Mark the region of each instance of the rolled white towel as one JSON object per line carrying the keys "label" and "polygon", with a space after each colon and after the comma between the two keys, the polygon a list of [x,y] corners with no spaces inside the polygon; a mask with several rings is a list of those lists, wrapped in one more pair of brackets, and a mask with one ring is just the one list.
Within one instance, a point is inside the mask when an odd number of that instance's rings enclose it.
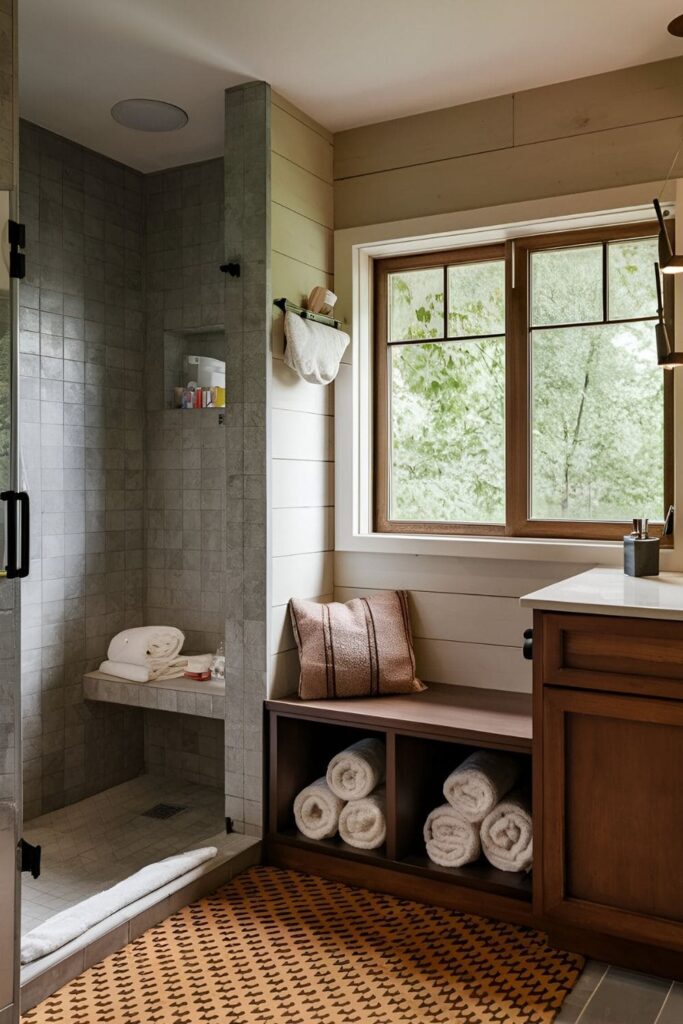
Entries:
{"label": "rolled white towel", "polygon": [[297,829],[310,839],[323,839],[332,837],[337,833],[340,813],[344,803],[330,790],[324,777],[322,777],[305,788],[296,796],[294,803],[294,813]]}
{"label": "rolled white towel", "polygon": [[124,662],[119,662],[106,660],[101,663],[99,671],[105,674],[130,681],[144,683],[149,682],[150,678],[150,670],[142,665],[129,664]]}
{"label": "rolled white towel", "polygon": [[149,627],[137,627],[125,630],[117,634],[110,643],[107,656],[109,661],[141,665],[154,669],[170,664],[179,654],[185,639],[184,634],[174,627],[162,626],[151,626]]}
{"label": "rolled white towel", "polygon": [[485,818],[481,826],[481,839],[482,849],[488,861],[495,867],[501,870],[514,872],[530,870],[532,865],[533,843],[532,817],[528,800],[519,791],[515,791],[497,805]]}
{"label": "rolled white towel", "polygon": [[474,861],[480,856],[481,848],[479,826],[470,822],[461,814],[446,803],[433,810],[426,820],[423,831],[427,854],[432,861],[440,866],[459,867]]}
{"label": "rolled white towel", "polygon": [[487,750],[479,750],[470,755],[444,781],[443,792],[448,803],[471,823],[480,823],[495,806],[512,788],[518,780],[521,769],[519,761],[512,755],[500,752]]}
{"label": "rolled white towel", "polygon": [[383,785],[374,792],[363,798],[350,801],[344,805],[339,818],[339,835],[348,844],[359,849],[371,850],[379,847],[384,843],[386,836],[386,806],[385,789]]}
{"label": "rolled white towel", "polygon": [[385,749],[382,741],[375,738],[365,738],[353,744],[333,757],[328,766],[326,777],[330,790],[343,800],[358,800],[367,796],[385,779]]}

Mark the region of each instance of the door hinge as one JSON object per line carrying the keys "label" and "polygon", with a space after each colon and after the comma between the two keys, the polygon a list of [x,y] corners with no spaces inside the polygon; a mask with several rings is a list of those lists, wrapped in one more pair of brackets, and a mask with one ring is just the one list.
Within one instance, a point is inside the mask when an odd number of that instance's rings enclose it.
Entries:
{"label": "door hinge", "polygon": [[18,845],[20,861],[20,868],[22,872],[30,872],[34,880],[39,877],[41,869],[41,853],[42,847],[39,845],[32,845],[22,838]]}
{"label": "door hinge", "polygon": [[25,249],[25,241],[26,233],[24,224],[9,219],[8,224],[8,238],[10,247],[9,266],[9,273],[11,278],[24,279],[26,271],[25,264],[25,254],[18,250]]}

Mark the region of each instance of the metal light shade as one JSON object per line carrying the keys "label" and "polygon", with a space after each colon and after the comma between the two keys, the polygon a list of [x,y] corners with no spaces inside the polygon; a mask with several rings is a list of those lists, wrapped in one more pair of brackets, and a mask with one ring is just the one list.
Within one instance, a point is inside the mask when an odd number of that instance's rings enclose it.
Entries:
{"label": "metal light shade", "polygon": [[668,333],[667,327],[664,318],[664,313],[660,275],[660,265],[655,262],[654,266],[656,281],[658,312],[658,321],[655,326],[656,344],[658,365],[666,369],[672,369],[676,366],[683,365],[683,352],[677,352]]}
{"label": "metal light shade", "polygon": [[672,245],[671,241],[658,199],[654,199],[653,203],[660,228],[658,238],[659,266],[661,273],[668,274],[683,273],[683,256],[675,254]]}

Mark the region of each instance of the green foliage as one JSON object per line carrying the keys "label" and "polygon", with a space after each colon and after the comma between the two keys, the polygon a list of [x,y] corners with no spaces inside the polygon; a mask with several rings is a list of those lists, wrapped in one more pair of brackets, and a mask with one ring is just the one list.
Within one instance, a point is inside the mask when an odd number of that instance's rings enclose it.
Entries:
{"label": "green foliage", "polygon": [[[532,513],[535,518],[621,520],[643,515],[655,520],[663,515],[663,407],[662,372],[657,368],[652,322],[601,326],[580,326],[531,332],[531,451]],[[430,270],[391,276],[390,336],[423,343],[391,348],[391,515],[400,520],[502,523],[505,519],[504,339],[430,342],[444,335],[443,272]],[[603,264],[599,246],[556,252],[532,269],[532,307],[538,311],[536,322],[563,324],[580,319],[600,319],[602,286],[596,278]],[[449,331],[455,335],[493,333],[505,322],[502,261],[472,265],[473,273],[463,274],[464,267],[449,268]],[[655,239],[610,244],[608,265],[610,314],[614,318],[653,316],[655,311],[654,278]]]}

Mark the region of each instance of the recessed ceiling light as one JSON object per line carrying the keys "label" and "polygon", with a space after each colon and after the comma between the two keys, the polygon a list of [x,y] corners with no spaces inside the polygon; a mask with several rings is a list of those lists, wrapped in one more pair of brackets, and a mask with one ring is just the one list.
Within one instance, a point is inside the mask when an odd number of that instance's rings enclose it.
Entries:
{"label": "recessed ceiling light", "polygon": [[181,128],[188,123],[188,115],[183,109],[173,104],[158,100],[141,98],[132,98],[117,102],[111,109],[111,114],[115,121],[124,126],[135,130],[149,132],[160,132],[173,131]]}
{"label": "recessed ceiling light", "polygon": [[668,32],[673,35],[679,37],[683,37],[683,15],[679,15],[670,22],[668,26]]}

